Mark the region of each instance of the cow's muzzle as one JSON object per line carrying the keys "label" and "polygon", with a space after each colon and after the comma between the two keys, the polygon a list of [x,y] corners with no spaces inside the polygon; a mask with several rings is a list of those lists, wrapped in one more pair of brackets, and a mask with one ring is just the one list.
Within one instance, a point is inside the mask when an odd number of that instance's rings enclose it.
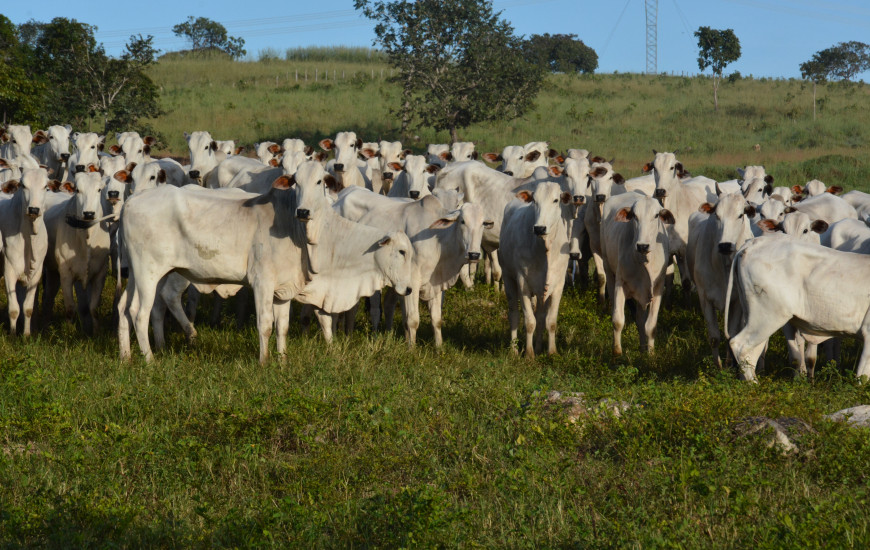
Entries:
{"label": "cow's muzzle", "polygon": [[83,220],[87,221],[91,221],[95,219],[95,212],[91,211],[87,211],[83,212]]}
{"label": "cow's muzzle", "polygon": [[579,206],[584,204],[585,202],[585,197],[582,195],[574,195],[573,198],[574,205]]}
{"label": "cow's muzzle", "polygon": [[509,176],[513,176],[514,175],[512,171],[506,171],[503,173]]}
{"label": "cow's muzzle", "polygon": [[654,191],[654,197],[657,198],[663,198],[667,196],[667,190],[658,188]]}
{"label": "cow's muzzle", "polygon": [[569,258],[570,260],[579,261],[581,258],[581,254],[578,252],[573,252],[569,253]]}
{"label": "cow's muzzle", "polygon": [[297,209],[296,212],[296,218],[302,221],[306,221],[310,220],[310,210],[308,209]]}
{"label": "cow's muzzle", "polygon": [[28,216],[29,216],[33,219],[37,218],[40,214],[40,208],[36,207],[28,207]]}
{"label": "cow's muzzle", "polygon": [[84,165],[78,164],[75,167],[75,173],[80,173],[84,172],[86,167]]}
{"label": "cow's muzzle", "polygon": [[333,167],[336,172],[343,172],[344,170],[344,164],[335,163]]}
{"label": "cow's muzzle", "polygon": [[120,200],[119,191],[108,191],[107,194],[108,200],[111,204],[115,204]]}
{"label": "cow's muzzle", "polygon": [[724,254],[730,254],[734,252],[735,248],[734,243],[727,242],[723,242],[718,244],[718,249],[719,253]]}
{"label": "cow's muzzle", "polygon": [[533,227],[533,231],[536,236],[545,236],[547,233],[547,227],[545,226],[541,226],[537,225]]}
{"label": "cow's muzzle", "polygon": [[409,191],[409,194],[410,198],[415,199],[415,200],[419,198],[420,194],[420,192],[418,191]]}
{"label": "cow's muzzle", "polygon": [[595,202],[598,203],[602,203],[606,201],[606,196],[603,194],[596,194],[595,197]]}
{"label": "cow's muzzle", "polygon": [[391,180],[395,177],[394,176],[393,172],[383,172],[382,176],[384,180]]}
{"label": "cow's muzzle", "polygon": [[70,156],[70,154],[68,153],[64,153],[60,155],[60,157],[63,162],[67,162],[69,160]]}
{"label": "cow's muzzle", "polygon": [[476,262],[480,260],[481,253],[477,252],[467,252],[467,257],[470,262]]}
{"label": "cow's muzzle", "polygon": [[190,170],[189,173],[189,177],[192,179],[196,180],[200,178],[200,171],[196,170]]}
{"label": "cow's muzzle", "polygon": [[637,251],[642,254],[647,254],[649,253],[650,245],[648,244],[644,244],[638,243],[636,246]]}

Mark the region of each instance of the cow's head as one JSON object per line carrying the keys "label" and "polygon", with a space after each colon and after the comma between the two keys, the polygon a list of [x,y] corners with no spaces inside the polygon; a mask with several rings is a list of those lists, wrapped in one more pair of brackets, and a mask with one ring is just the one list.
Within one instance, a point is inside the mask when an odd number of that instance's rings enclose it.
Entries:
{"label": "cow's head", "polygon": [[166,173],[156,161],[143,164],[130,163],[124,169],[119,171],[114,174],[114,179],[127,185],[131,195],[139,193],[166,183]]}
{"label": "cow's head", "polygon": [[649,254],[663,249],[665,257],[669,254],[667,233],[664,224],[675,224],[674,218],[669,210],[665,209],[654,199],[647,197],[640,197],[632,206],[623,208],[617,211],[613,219],[618,222],[634,224],[634,240],[633,252],[639,255],[643,263],[649,262]]}
{"label": "cow's head", "polygon": [[710,215],[717,227],[717,249],[719,253],[732,256],[748,238],[752,237],[750,223],[756,212],[756,208],[751,204],[739,193],[729,193],[720,196],[718,202],[714,205],[707,203],[702,204],[699,210]]}
{"label": "cow's head", "polygon": [[493,227],[493,222],[485,220],[483,210],[479,205],[466,203],[456,210],[450,212],[440,219],[435,221],[429,228],[438,229],[450,227],[458,223],[466,260],[471,263],[478,262],[481,257],[481,242],[484,229]]}
{"label": "cow's head", "polygon": [[464,204],[464,194],[458,190],[437,188],[432,190],[432,195],[436,197],[441,203],[442,207],[447,211],[451,211],[459,209],[462,204]]}
{"label": "cow's head", "polygon": [[522,146],[511,145],[503,148],[502,152],[497,155],[494,153],[484,153],[483,158],[489,162],[498,162],[501,164],[495,169],[510,176],[524,177],[525,167],[525,158],[526,154]]}
{"label": "cow's head", "polygon": [[201,183],[203,178],[217,166],[217,159],[215,154],[217,150],[217,142],[213,140],[209,132],[205,131],[197,131],[189,135],[186,131],[184,135],[188,143],[190,155],[190,162],[189,177],[193,180],[197,181]]}
{"label": "cow's head", "polygon": [[478,158],[478,154],[475,148],[475,143],[471,142],[455,142],[451,147],[449,157],[446,159],[453,162],[459,162],[471,160],[475,160]]}
{"label": "cow's head", "polygon": [[805,213],[800,211],[796,211],[792,208],[786,208],[786,213],[781,224],[783,232],[798,239],[816,244],[820,244],[820,234],[825,232],[828,228],[828,224],[823,220],[813,220]]}
{"label": "cow's head", "polygon": [[824,183],[819,180],[815,179],[806,184],[802,192],[809,197],[819,196],[825,193],[837,194],[844,190],[839,186],[833,186],[829,187]]}
{"label": "cow's head", "polygon": [[402,148],[402,144],[398,141],[390,142],[383,140],[378,143],[379,151],[378,156],[379,166],[384,180],[394,180],[398,177],[398,173],[392,168],[393,163],[403,165],[404,159],[411,154],[411,150]]}
{"label": "cow's head", "polygon": [[567,191],[572,195],[572,218],[576,219],[580,210],[585,203],[589,185],[590,163],[585,157],[579,159],[571,157],[564,159],[563,170]]}
{"label": "cow's head", "polygon": [[[763,178],[754,177],[750,180],[744,180],[744,184],[741,186],[743,195],[749,203],[756,205],[760,205],[772,194],[773,190],[772,184],[767,181]],[[772,183],[772,178],[767,176],[770,180]]]}
{"label": "cow's head", "polygon": [[306,147],[308,149],[308,153],[309,157],[313,152],[313,149],[306,146],[303,140],[298,138],[287,138],[283,140],[282,145],[285,154],[306,151]]}
{"label": "cow's head", "polygon": [[113,175],[118,171],[108,171],[103,168],[103,177],[104,187],[101,194],[101,200],[103,207],[103,215],[114,214],[114,220],[118,221],[127,193],[127,184],[116,179]]}
{"label": "cow's head", "polygon": [[7,160],[15,160],[24,157],[29,157],[34,138],[29,125],[10,125],[5,128],[5,131],[2,135],[2,139],[6,144],[10,146],[11,151],[7,153]]}
{"label": "cow's head", "polygon": [[156,139],[150,135],[143,138],[136,132],[125,132],[115,135],[118,142],[118,152],[123,155],[126,163],[134,162],[138,164],[142,164],[150,160],[151,146],[156,143]]}
{"label": "cow's head", "polygon": [[328,189],[337,189],[338,183],[335,178],[326,172],[321,164],[315,160],[303,162],[292,176],[284,175],[276,179],[272,187],[279,190],[286,190],[294,188],[296,196],[296,211],[289,214],[294,216],[305,225],[307,243],[314,246],[319,242],[325,223],[332,211],[326,195]]}
{"label": "cow's head", "polygon": [[386,235],[375,244],[375,262],[388,285],[393,287],[397,294],[406,296],[411,294],[413,282],[413,259],[414,251],[409,238],[403,231],[395,231]]}
{"label": "cow's head", "polygon": [[536,168],[541,166],[545,167],[549,164],[549,159],[557,157],[558,153],[555,149],[551,149],[548,142],[530,142],[523,146],[523,157],[522,170],[514,173],[518,177],[525,178],[530,177]]}
{"label": "cow's head", "polygon": [[408,197],[417,200],[427,195],[431,194],[429,182],[431,176],[439,170],[438,166],[427,163],[425,157],[421,155],[408,155],[405,159],[404,166],[394,163],[388,166],[395,171],[404,170],[404,176],[406,180],[408,191]]}
{"label": "cow's head", "polygon": [[297,151],[292,153],[285,152],[281,160],[281,165],[284,173],[290,175],[295,174],[299,166],[311,159],[308,159],[304,151]]}
{"label": "cow's head", "polygon": [[335,151],[335,160],[333,166],[334,171],[340,175],[352,169],[357,169],[357,160],[359,157],[362,146],[362,140],[358,138],[354,132],[339,132],[334,140],[327,139],[320,142],[322,148]]}
{"label": "cow's head", "polygon": [[71,125],[51,125],[44,134],[52,152],[52,157],[58,162],[66,162],[70,156],[70,139]]}
{"label": "cow's head", "polygon": [[72,139],[76,152],[76,164],[73,173],[80,170],[84,170],[88,166],[92,164],[98,166],[100,165],[100,160],[99,153],[103,150],[105,137],[91,132],[84,133],[77,132],[72,135]]}
{"label": "cow's head", "polygon": [[45,198],[47,193],[57,186],[57,182],[53,182],[49,180],[47,171],[43,168],[23,169],[20,180],[11,180],[2,184],[2,191],[6,193],[16,193],[20,194],[21,215],[27,217],[31,221],[33,233],[39,233],[44,225],[42,216],[45,210]]}
{"label": "cow's head", "polygon": [[281,145],[270,141],[266,141],[255,144],[255,148],[258,158],[263,164],[272,165],[270,161],[274,159],[280,159],[280,158],[284,151]]}
{"label": "cow's head", "polygon": [[666,198],[680,182],[681,175],[684,171],[681,163],[677,161],[675,153],[665,152],[661,153],[654,151],[655,156],[651,166],[655,179],[656,189],[654,194],[656,198],[661,199]]}
{"label": "cow's head", "polygon": [[447,156],[450,155],[450,147],[446,144],[429,144],[427,147],[427,163],[439,165],[443,167],[447,161]]}
{"label": "cow's head", "polygon": [[774,194],[758,208],[761,219],[771,219],[778,223],[783,221],[787,205],[781,195]]}
{"label": "cow's head", "polygon": [[623,185],[625,181],[622,175],[618,173],[614,173],[612,168],[609,163],[596,163],[591,165],[587,181],[587,185],[594,203],[600,207],[613,195],[613,185]]}
{"label": "cow's head", "polygon": [[543,240],[548,251],[554,234],[562,229],[562,222],[568,217],[563,209],[568,207],[572,201],[571,195],[567,192],[563,192],[558,184],[552,181],[545,181],[538,184],[534,192],[524,190],[517,193],[517,197],[527,203],[532,203],[534,210],[534,221],[532,229],[535,235]]}
{"label": "cow's head", "polygon": [[84,171],[76,173],[74,183],[68,181],[63,184],[63,188],[68,192],[74,192],[72,202],[75,211],[73,223],[82,222],[86,225],[90,222],[94,222],[97,218],[101,218],[103,214],[102,201],[102,192],[106,185],[102,175],[94,166],[93,171]]}

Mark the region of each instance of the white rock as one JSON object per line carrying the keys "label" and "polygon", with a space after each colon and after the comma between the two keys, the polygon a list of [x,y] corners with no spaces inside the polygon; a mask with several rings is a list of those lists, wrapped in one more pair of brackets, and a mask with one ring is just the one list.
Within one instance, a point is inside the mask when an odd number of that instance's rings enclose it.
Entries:
{"label": "white rock", "polygon": [[870,427],[870,405],[860,405],[855,407],[847,408],[825,416],[826,419],[842,422],[847,422],[849,426],[858,427]]}

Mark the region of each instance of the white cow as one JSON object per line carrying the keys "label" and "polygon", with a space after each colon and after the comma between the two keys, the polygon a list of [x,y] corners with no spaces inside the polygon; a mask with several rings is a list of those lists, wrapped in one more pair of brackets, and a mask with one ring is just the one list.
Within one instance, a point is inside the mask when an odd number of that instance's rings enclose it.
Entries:
{"label": "white cow", "polygon": [[[109,264],[111,220],[101,221],[105,216],[114,214],[111,203],[102,199],[106,183],[102,173],[95,170],[76,173],[75,183],[65,182],[62,186],[66,192],[71,193],[67,199],[48,208],[45,214],[45,222],[49,239],[49,250],[45,262],[46,276],[43,303],[45,313],[50,317],[59,285],[62,290],[66,317],[72,319],[76,302],[81,322],[86,333],[94,333],[97,312]],[[77,296],[73,296],[74,284]]]}
{"label": "white cow", "polygon": [[255,144],[256,155],[260,163],[269,166],[276,166],[280,161],[280,157],[284,151],[281,145],[270,141],[266,141]]}
{"label": "white cow", "polygon": [[[714,362],[718,367],[722,367],[719,355],[720,332],[716,311],[725,312],[725,297],[732,258],[737,250],[749,239],[753,238],[751,220],[756,214],[755,208],[739,192],[722,194],[716,204],[703,203],[698,212],[691,215],[689,223],[689,241],[687,245],[686,265],[696,286],[703,315],[706,323],[708,336]],[[735,333],[739,321],[739,310],[731,303],[732,310],[738,313],[732,316],[732,325],[730,333]]]}
{"label": "white cow", "polygon": [[427,147],[427,152],[426,154],[428,163],[437,165],[444,167],[447,163],[446,159],[450,152],[450,147],[446,144],[429,144]]}
{"label": "white cow", "polygon": [[32,155],[36,158],[38,163],[48,167],[50,174],[57,178],[63,176],[63,165],[69,160],[70,154],[70,138],[71,126],[52,125],[44,132],[38,130],[34,136],[34,145],[31,151]]}
{"label": "white cow", "polygon": [[821,240],[823,245],[838,250],[863,254],[870,254],[870,228],[862,221],[850,219],[845,219],[832,224],[829,228],[822,236]]}
{"label": "white cow", "polygon": [[866,221],[870,218],[870,194],[857,190],[853,190],[843,195],[842,198],[854,208],[856,209],[859,219]]}
{"label": "white cow", "polygon": [[519,322],[518,301],[522,301],[526,335],[525,356],[532,359],[535,355],[534,338],[537,329],[540,335],[538,342],[542,347],[543,329],[548,332],[548,354],[556,354],[556,343],[555,339],[559,306],[565,281],[565,271],[568,264],[570,243],[569,224],[572,214],[572,196],[567,192],[563,192],[556,182],[545,181],[538,184],[534,191],[523,190],[516,195],[518,199],[506,205],[500,235],[500,244],[505,292],[507,297],[511,348],[515,354]]}
{"label": "white cow", "polygon": [[327,138],[319,142],[320,147],[325,151],[335,151],[335,159],[327,163],[327,170],[334,174],[340,184],[340,188],[345,188],[356,185],[373,191],[371,181],[366,179],[365,174],[367,166],[361,154],[362,146],[362,140],[358,138],[354,132],[339,132],[334,140]]}
{"label": "white cow", "polygon": [[105,136],[101,136],[95,133],[89,132],[86,133],[76,132],[72,134],[74,150],[69,159],[67,169],[66,180],[70,181],[74,181],[76,173],[86,169],[89,165],[100,166],[100,153],[104,147]]}
{"label": "white cow", "polygon": [[839,186],[829,186],[817,179],[813,179],[805,184],[806,185],[802,188],[796,185],[792,187],[793,193],[797,195],[803,194],[807,197],[815,197],[827,193],[836,195],[842,192],[843,188]]}
{"label": "white cow", "polygon": [[[381,194],[388,194],[397,175],[393,167],[394,163],[402,165],[406,156],[412,154],[411,149],[403,149],[401,142],[397,141],[391,142],[383,140],[378,143],[377,161],[381,177]],[[441,167],[441,164],[436,165]]]}
{"label": "white cow", "polygon": [[218,165],[223,159],[217,155],[217,151],[218,147],[217,143],[207,131],[196,131],[190,134],[183,132],[189,146],[190,166],[188,172],[190,179],[202,186],[207,187],[217,187],[217,184],[212,184],[212,179],[216,180],[216,169]]}
{"label": "white cow", "polygon": [[530,177],[538,166],[547,166],[549,158],[555,157],[558,153],[549,147],[547,142],[532,142],[524,146],[507,146],[497,155],[493,153],[486,153],[481,156],[490,163],[500,162],[497,170],[511,176],[524,177]]}
{"label": "white cow", "polygon": [[39,165],[34,157],[31,156],[31,148],[34,141],[34,137],[29,126],[25,125],[10,125],[4,129],[0,128],[0,158],[4,159],[8,162],[17,164],[20,170],[29,169],[37,169]]}
{"label": "white cow", "polygon": [[625,180],[621,174],[613,172],[612,166],[608,163],[595,163],[590,167],[589,178],[589,186],[592,202],[587,205],[584,217],[585,232],[588,237],[597,276],[599,305],[603,305],[605,301],[606,283],[606,271],[604,265],[602,250],[602,233],[601,224],[604,217],[604,210],[606,203],[612,196],[623,194],[613,191],[624,184]]}
{"label": "white cow", "polygon": [[427,163],[425,157],[421,155],[406,155],[403,166],[396,162],[388,165],[394,171],[399,173],[386,196],[392,197],[417,199],[431,194],[430,185],[430,180],[434,183],[433,174],[437,173],[440,168],[436,165]]}
{"label": "white cow", "polygon": [[217,149],[216,153],[221,154],[221,153],[227,157],[233,156],[241,154],[244,149],[242,146],[236,147],[235,140],[216,140],[217,145]]}
{"label": "white cow", "polygon": [[[43,263],[48,247],[48,239],[44,219],[46,193],[58,183],[49,181],[47,170],[40,168],[23,169],[20,182],[12,179],[2,185],[2,191],[6,194],[12,194],[11,199],[0,201],[0,234],[3,242],[2,257],[11,334],[15,334],[17,330],[18,320],[22,307],[24,311],[23,334],[26,336],[31,334],[31,320],[37,288],[43,272]],[[17,295],[16,290],[20,286],[22,293]]]}
{"label": "white cow", "polygon": [[849,218],[854,219],[858,219],[858,214],[855,208],[842,198],[829,193],[824,193],[803,200],[792,206],[786,209],[786,213],[797,211],[806,213],[812,220],[823,220],[830,225],[840,220]]}
{"label": "white cow", "polygon": [[[731,339],[730,346],[741,370],[741,379],[755,381],[755,364],[769,337],[787,323],[793,325],[809,343],[817,344],[831,337],[858,335],[864,338],[864,348],[858,363],[857,376],[862,380],[870,375],[870,304],[865,282],[870,276],[870,257],[836,250],[784,237],[768,237],[751,240],[738,252],[733,263],[727,294],[730,298],[732,285],[739,298],[744,311],[745,321],[742,330]],[[726,327],[729,313],[726,308]]]}
{"label": "white cow", "polygon": [[303,140],[298,138],[285,138],[281,144],[285,154],[289,153],[304,152],[310,156],[313,152],[313,148],[306,146]]}
{"label": "white cow", "polygon": [[617,356],[622,354],[621,336],[625,321],[624,309],[626,299],[634,299],[636,306],[636,323],[638,330],[641,350],[650,353],[654,351],[655,331],[664,288],[665,275],[671,256],[666,227],[674,223],[673,215],[655,200],[638,193],[625,193],[611,198],[605,206],[601,228],[602,242],[602,253],[607,276],[607,286],[612,298],[613,354]]}
{"label": "white cow", "polygon": [[143,138],[136,132],[125,132],[116,134],[117,145],[110,146],[110,152],[114,155],[123,155],[126,164],[134,163],[141,164],[152,161],[151,148],[156,142],[156,138],[152,136],[147,136]]}

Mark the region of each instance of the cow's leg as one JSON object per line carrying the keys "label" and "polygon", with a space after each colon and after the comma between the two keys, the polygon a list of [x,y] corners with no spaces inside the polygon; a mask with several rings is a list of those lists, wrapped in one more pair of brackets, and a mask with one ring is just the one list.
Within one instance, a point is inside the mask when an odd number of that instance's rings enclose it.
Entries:
{"label": "cow's leg", "polygon": [[612,314],[613,336],[613,347],[612,352],[614,356],[621,356],[623,352],[621,344],[621,337],[625,322],[625,294],[624,289],[620,280],[615,280],[613,287],[613,303]]}
{"label": "cow's leg", "polygon": [[691,289],[692,285],[691,276],[688,269],[684,255],[676,255],[677,267],[679,271],[682,292],[685,299],[690,298]]}
{"label": "cow's leg", "polygon": [[93,335],[93,325],[89,316],[89,299],[87,291],[87,287],[85,283],[79,280],[77,280],[74,285],[76,296],[77,313],[83,329],[86,335]]}
{"label": "cow's leg", "polygon": [[323,334],[323,336],[327,344],[331,343],[333,336],[333,327],[334,315],[325,312],[314,307],[313,312],[317,320],[321,327]]}
{"label": "cow's leg", "polygon": [[44,319],[43,324],[46,325],[53,317],[54,307],[57,294],[60,288],[60,282],[59,273],[47,269],[44,276],[42,299],[42,314]]}
{"label": "cow's leg", "polygon": [[818,344],[815,344],[807,342],[805,356],[806,370],[806,374],[809,379],[813,379],[818,355]]}
{"label": "cow's leg", "polygon": [[790,323],[786,323],[781,329],[786,339],[790,363],[795,372],[793,376],[798,377],[806,376],[807,372],[804,353],[805,341],[802,335]]}
{"label": "cow's leg", "polygon": [[73,321],[75,310],[74,281],[73,274],[63,267],[60,267],[60,277],[61,287],[64,305],[64,314],[67,321]]}
{"label": "cow's leg", "polygon": [[155,279],[146,275],[145,277],[136,277],[136,294],[135,301],[138,306],[138,310],[135,316],[135,328],[140,350],[144,357],[145,361],[149,363],[153,361],[153,355],[149,340],[148,329],[151,313],[156,294],[156,289],[159,278]]}
{"label": "cow's leg", "polygon": [[443,320],[442,315],[442,302],[443,294],[441,290],[433,292],[433,297],[426,302],[429,310],[433,329],[434,339],[434,344],[436,348],[440,348],[443,344],[442,331]]}
{"label": "cow's leg", "polygon": [[221,322],[223,308],[226,301],[227,300],[219,296],[216,292],[212,292],[213,296],[212,308],[209,320],[209,324],[212,326],[220,326]]}
{"label": "cow's leg", "polygon": [[99,307],[101,302],[102,292],[108,272],[108,266],[103,264],[100,269],[99,273],[92,277],[88,284],[87,293],[89,301],[88,310],[94,326],[95,332],[98,327],[98,320]]}
{"label": "cow's leg", "polygon": [[398,305],[399,296],[390,286],[382,293],[383,299],[384,327],[387,332],[392,332],[393,327],[395,312]]}
{"label": "cow's leg", "polygon": [[468,289],[473,287],[473,275],[470,268],[471,264],[465,264],[460,270],[459,275],[464,287]]}
{"label": "cow's leg", "polygon": [[417,286],[413,287],[410,295],[403,297],[402,304],[406,339],[408,346],[413,347],[416,343],[416,336],[420,323],[419,302],[420,290]]}
{"label": "cow's leg", "polygon": [[383,308],[384,314],[384,325],[387,331],[391,331],[396,304],[395,300],[392,301],[392,310],[389,307],[388,297],[392,290],[388,289],[385,293],[377,290],[371,297],[369,301],[370,305],[370,315],[372,330],[373,333],[377,332],[380,326],[382,307],[381,308],[382,293],[384,296],[384,304]]}
{"label": "cow's leg", "polygon": [[719,354],[719,346],[721,337],[715,309],[712,301],[708,300],[704,292],[699,289],[699,298],[703,315],[706,323],[709,343],[714,363],[720,369],[722,366]]}
{"label": "cow's leg", "polygon": [[520,297],[522,304],[525,324],[526,336],[526,341],[525,356],[529,359],[534,359],[535,355],[534,350],[534,336],[537,324],[535,312],[533,304],[533,296],[529,296],[526,292],[521,292]]}
{"label": "cow's leg", "polygon": [[556,344],[556,335],[558,315],[562,292],[561,288],[560,290],[552,295],[548,300],[548,304],[545,322],[548,335],[548,354],[551,355],[557,353]]}
{"label": "cow's leg", "polygon": [[[654,353],[654,345],[656,328],[662,300],[661,289],[657,292],[654,292],[649,306],[644,325],[644,332],[647,346],[647,350],[650,354]],[[642,309],[638,305],[638,309]]]}
{"label": "cow's leg", "polygon": [[508,307],[508,315],[510,331],[509,335],[510,339],[510,349],[513,355],[517,355],[519,315],[518,308],[518,290],[515,281],[510,277],[505,277],[504,284]]}
{"label": "cow's leg", "polygon": [[598,288],[598,300],[599,306],[604,307],[606,300],[605,292],[607,285],[607,278],[605,272],[603,259],[600,253],[593,253],[593,258],[595,266]]}
{"label": "cow's leg", "polygon": [[35,278],[37,279],[30,281],[29,286],[26,287],[23,303],[24,320],[23,335],[28,337],[31,333],[31,323],[35,300],[38,288],[39,278]]}
{"label": "cow's leg", "polygon": [[201,294],[194,286],[188,286],[187,301],[185,307],[186,315],[190,322],[194,324],[196,317],[198,304]]}
{"label": "cow's leg", "polygon": [[484,280],[486,285],[490,285],[492,282],[492,265],[491,256],[492,252],[484,250]]}
{"label": "cow's leg", "polygon": [[342,328],[346,336],[351,336],[353,332],[355,325],[356,316],[360,306],[359,300],[352,308],[343,314],[343,324]]}
{"label": "cow's leg", "polygon": [[20,305],[18,300],[16,286],[18,276],[9,267],[10,262],[6,262],[4,277],[7,295],[9,323],[10,334],[15,335],[17,332],[17,322],[20,315]]}
{"label": "cow's leg", "polygon": [[537,296],[534,301],[535,305],[535,313],[536,327],[534,343],[535,343],[535,353],[539,354],[543,353],[544,332],[546,331],[546,316],[548,301],[544,300],[542,296]]}
{"label": "cow's leg", "polygon": [[161,351],[165,349],[165,315],[167,308],[167,302],[159,290],[153,304],[150,318],[152,330],[154,338],[154,350]]}
{"label": "cow's leg", "polygon": [[118,316],[118,329],[119,353],[121,361],[128,361],[131,359],[130,336],[129,330],[131,322],[129,311],[130,303],[132,300],[134,287],[130,284],[133,280],[129,280],[127,288],[121,290],[117,300]]}
{"label": "cow's leg", "polygon": [[292,309],[292,303],[290,300],[282,301],[275,300],[273,303],[273,313],[276,325],[276,335],[277,353],[282,358],[286,357],[287,337],[289,329],[289,322]]}
{"label": "cow's leg", "polygon": [[502,277],[502,270],[498,258],[498,250],[496,249],[491,252],[492,276],[492,280],[494,287],[496,291],[500,290],[500,284]]}
{"label": "cow's leg", "polygon": [[[739,299],[732,299],[729,311],[728,326],[728,335],[733,336],[739,332],[743,323],[743,317],[742,306]],[[732,364],[733,354],[729,345],[726,354],[726,367],[730,367]],[[762,368],[757,371],[762,372],[763,368],[762,364]],[[763,353],[761,359],[763,362]]]}
{"label": "cow's leg", "polygon": [[863,320],[859,333],[863,339],[864,344],[857,368],[856,375],[860,382],[866,382],[870,376],[870,344],[870,317],[870,310],[868,310]]}
{"label": "cow's leg", "polygon": [[764,314],[748,315],[747,323],[739,333],[731,339],[730,346],[738,365],[741,378],[748,381],[756,381],[756,364],[760,356],[765,349],[770,336],[787,322],[787,319],[778,319],[769,317],[770,308],[765,312],[764,304],[761,303],[757,305]]}
{"label": "cow's leg", "polygon": [[267,281],[254,280],[252,284],[256,309],[260,348],[259,353],[259,361],[261,365],[268,362],[270,355],[270,347],[269,345],[274,321],[273,306],[274,284],[268,284]]}

